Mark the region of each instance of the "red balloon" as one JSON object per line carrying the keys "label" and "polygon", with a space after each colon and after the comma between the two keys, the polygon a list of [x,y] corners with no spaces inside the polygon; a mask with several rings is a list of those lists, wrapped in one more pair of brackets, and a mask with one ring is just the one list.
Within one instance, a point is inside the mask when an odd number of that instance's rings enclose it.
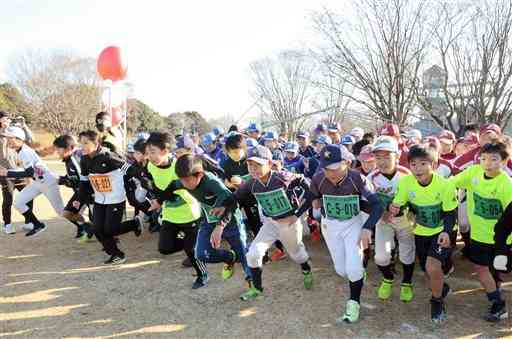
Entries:
{"label": "red balloon", "polygon": [[109,46],[101,52],[97,61],[97,70],[102,79],[106,80],[108,79],[114,81],[114,82],[125,78],[127,71],[127,67],[126,60],[124,59],[120,48],[116,46]]}
{"label": "red balloon", "polygon": [[112,119],[112,126],[116,126],[123,121],[123,115],[121,109],[121,107],[112,107],[112,111],[111,115]]}

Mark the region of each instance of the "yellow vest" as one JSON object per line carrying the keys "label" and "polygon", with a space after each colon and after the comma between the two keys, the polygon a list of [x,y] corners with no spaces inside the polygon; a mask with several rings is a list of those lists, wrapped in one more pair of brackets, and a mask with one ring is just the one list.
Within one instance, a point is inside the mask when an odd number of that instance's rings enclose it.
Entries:
{"label": "yellow vest", "polygon": [[[162,220],[178,224],[183,224],[195,221],[201,217],[201,207],[198,201],[185,189],[179,189],[174,192],[178,197],[172,201],[164,201],[162,213]],[[175,171],[175,161],[173,161],[170,168],[160,168],[149,162],[147,167],[149,172],[153,178],[155,186],[160,190],[165,190],[173,180],[179,180],[179,179]]]}

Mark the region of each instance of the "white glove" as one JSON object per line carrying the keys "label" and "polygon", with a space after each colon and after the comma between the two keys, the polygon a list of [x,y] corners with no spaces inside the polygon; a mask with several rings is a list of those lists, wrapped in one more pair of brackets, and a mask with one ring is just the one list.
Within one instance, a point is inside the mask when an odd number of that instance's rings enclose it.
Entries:
{"label": "white glove", "polygon": [[507,266],[508,260],[507,256],[503,255],[499,255],[494,258],[494,260],[493,265],[496,270],[501,271],[505,271],[507,270]]}
{"label": "white glove", "polygon": [[322,216],[321,213],[321,208],[315,209],[317,208],[313,208],[312,210],[313,218],[319,221],[320,221]]}
{"label": "white glove", "polygon": [[139,186],[139,187],[136,188],[134,193],[135,195],[136,200],[141,203],[143,203],[144,202],[147,195],[147,190]]}

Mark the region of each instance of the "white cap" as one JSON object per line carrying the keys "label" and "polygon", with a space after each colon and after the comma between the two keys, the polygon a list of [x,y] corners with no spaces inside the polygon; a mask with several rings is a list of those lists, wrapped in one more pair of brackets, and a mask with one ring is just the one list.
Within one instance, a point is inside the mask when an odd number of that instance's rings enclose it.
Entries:
{"label": "white cap", "polygon": [[380,136],[375,142],[373,146],[372,151],[374,153],[378,151],[388,151],[394,153],[398,153],[399,149],[398,148],[398,144],[395,138],[388,136]]}
{"label": "white cap", "polygon": [[26,136],[24,130],[18,127],[12,126],[4,130],[5,131],[1,134],[6,137],[11,137],[19,139],[24,141],[26,140]]}
{"label": "white cap", "polygon": [[416,129],[412,129],[406,132],[406,138],[410,139],[415,138],[422,140],[422,135],[421,131],[420,131]]}
{"label": "white cap", "polygon": [[363,129],[359,127],[354,127],[356,128],[353,128],[350,134],[354,136],[358,136],[362,138],[364,135],[364,131]]}

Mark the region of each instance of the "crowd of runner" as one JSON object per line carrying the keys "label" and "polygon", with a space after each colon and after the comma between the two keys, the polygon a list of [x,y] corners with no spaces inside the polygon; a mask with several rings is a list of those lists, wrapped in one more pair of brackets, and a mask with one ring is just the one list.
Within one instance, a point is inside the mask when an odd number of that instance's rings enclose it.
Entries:
{"label": "crowd of runner", "polygon": [[[441,324],[446,318],[445,298],[451,291],[445,279],[454,272],[453,254],[458,236],[464,242],[461,254],[471,262],[489,301],[485,319],[494,323],[509,316],[501,288],[502,274],[511,271],[512,193],[511,138],[503,134],[499,126],[488,124],[468,129],[461,139],[448,130],[424,138],[419,130],[400,130],[397,125],[387,124],[374,133],[356,127],[344,135],[339,124],[319,125],[312,131],[302,131],[290,136],[260,129],[255,122],[243,129],[232,125],[226,133],[221,127],[201,136],[193,134],[175,135],[159,131],[138,134],[124,150],[118,130],[110,125],[110,116],[103,112],[96,115],[96,130],[84,130],[77,136],[61,135],[52,142],[56,152],[65,164],[67,174],[60,176],[52,171],[31,146],[32,137],[24,121],[12,126],[7,114],[0,111],[0,180],[2,185],[4,229],[7,235],[17,232],[11,221],[11,206],[25,217],[24,229],[28,238],[39,235],[47,226],[36,217],[32,199],[43,193],[57,214],[76,226],[78,242],[100,241],[108,257],[106,265],[123,264],[127,258],[120,245],[119,236],[129,232],[139,237],[145,229],[159,234],[158,251],[165,255],[183,251],[187,257],[183,265],[193,267],[196,277],[191,289],[206,287],[209,281],[208,264],[223,263],[222,280],[232,279],[237,262],[244,271],[241,300],[249,301],[265,296],[262,269],[266,263],[288,258],[297,264],[297,275],[306,290],[313,289],[312,264],[302,234],[310,235],[313,242],[324,240],[337,273],[348,281],[350,294],[340,322],[354,323],[359,320],[361,294],[370,260],[376,264],[382,275],[377,294],[382,301],[392,298],[398,264],[401,272],[399,299],[406,304],[415,297],[413,275],[416,265],[425,273],[431,293],[431,321]],[[60,184],[73,189],[73,196],[65,205],[60,192]],[[126,200],[134,209],[134,217],[126,218]]]}

